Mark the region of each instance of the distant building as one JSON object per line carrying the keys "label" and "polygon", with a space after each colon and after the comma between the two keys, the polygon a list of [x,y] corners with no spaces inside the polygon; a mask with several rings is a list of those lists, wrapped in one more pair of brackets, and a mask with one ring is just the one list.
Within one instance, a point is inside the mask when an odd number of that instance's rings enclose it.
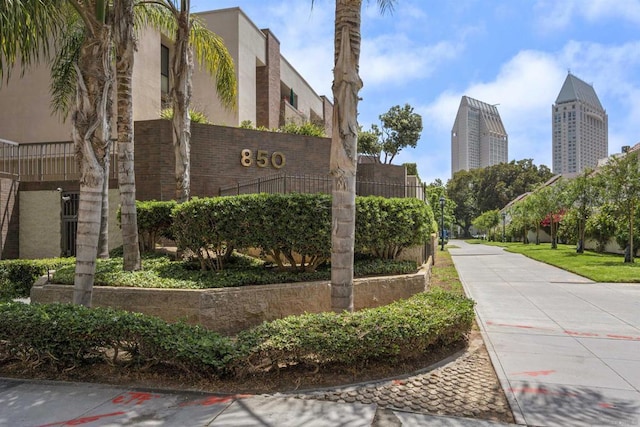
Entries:
{"label": "distant building", "polygon": [[579,173],[586,168],[595,168],[598,164],[598,160],[608,156],[608,117],[593,87],[570,73],[569,72],[552,109],[552,169],[555,174],[572,174]]}
{"label": "distant building", "polygon": [[508,137],[501,118],[495,105],[491,105],[463,95],[451,134],[451,147],[452,175],[461,170],[469,170],[508,162]]}

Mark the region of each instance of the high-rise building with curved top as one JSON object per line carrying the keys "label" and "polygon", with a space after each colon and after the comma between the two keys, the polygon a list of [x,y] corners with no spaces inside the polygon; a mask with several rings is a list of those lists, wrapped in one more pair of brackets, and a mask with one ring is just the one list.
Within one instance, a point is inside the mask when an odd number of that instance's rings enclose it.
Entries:
{"label": "high-rise building with curved top", "polygon": [[456,116],[451,135],[451,161],[452,177],[458,170],[468,170],[490,166],[508,161],[508,136],[496,106],[472,98],[467,96],[463,96]]}
{"label": "high-rise building with curved top", "polygon": [[552,108],[552,171],[556,174],[576,174],[587,168],[596,168],[598,160],[608,156],[608,117],[592,85],[589,84],[569,73]]}

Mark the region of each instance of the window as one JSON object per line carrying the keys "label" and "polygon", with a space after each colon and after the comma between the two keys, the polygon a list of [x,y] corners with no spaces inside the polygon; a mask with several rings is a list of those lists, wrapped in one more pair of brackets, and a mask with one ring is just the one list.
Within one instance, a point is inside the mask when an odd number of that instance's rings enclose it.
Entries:
{"label": "window", "polygon": [[168,94],[169,90],[169,49],[166,45],[161,45],[161,90],[162,94]]}

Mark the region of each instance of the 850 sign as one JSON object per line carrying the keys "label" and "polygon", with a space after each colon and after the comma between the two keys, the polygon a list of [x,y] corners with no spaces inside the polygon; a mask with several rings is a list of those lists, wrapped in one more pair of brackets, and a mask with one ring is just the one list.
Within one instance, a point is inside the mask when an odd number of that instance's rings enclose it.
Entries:
{"label": "850 sign", "polygon": [[263,168],[271,166],[276,169],[280,169],[286,165],[286,159],[284,153],[276,151],[270,154],[267,150],[256,150],[255,153],[249,149],[243,149],[241,152],[241,157],[240,162],[242,166],[247,167],[257,166],[258,167]]}

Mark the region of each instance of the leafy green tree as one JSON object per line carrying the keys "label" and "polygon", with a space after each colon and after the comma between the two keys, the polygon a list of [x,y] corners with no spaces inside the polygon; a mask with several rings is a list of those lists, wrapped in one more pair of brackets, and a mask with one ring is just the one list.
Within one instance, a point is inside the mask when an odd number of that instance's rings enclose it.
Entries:
{"label": "leafy green tree", "polygon": [[550,170],[545,165],[538,167],[533,164],[531,158],[518,161],[513,161],[484,168],[456,172],[447,184],[448,194],[457,204],[456,218],[468,237],[471,221],[483,212],[496,209],[502,209],[519,196],[529,192],[552,177]]}
{"label": "leafy green tree", "polygon": [[477,207],[476,177],[478,173],[476,169],[471,171],[460,171],[456,173],[452,179],[448,181],[446,188],[447,195],[454,202],[456,207],[454,212],[455,222],[458,226],[462,228],[464,237],[469,237],[473,219],[475,219],[480,213]]}
{"label": "leafy green tree", "polygon": [[634,263],[634,221],[640,200],[640,171],[638,155],[634,153],[623,156],[611,158],[610,162],[601,170],[606,183],[607,194],[617,207],[617,214],[627,225],[627,232],[628,240],[625,252],[625,262]]}
{"label": "leafy green tree", "polygon": [[455,223],[455,215],[456,203],[447,197],[446,189],[441,180],[437,179],[433,182],[424,186],[426,198],[433,211],[439,229],[441,226],[440,222],[441,222],[443,213],[440,206],[440,198],[444,197],[445,201],[444,208],[444,219],[445,229],[447,224],[451,225]]}
{"label": "leafy green tree", "polygon": [[495,240],[495,229],[500,223],[500,214],[498,210],[491,210],[483,213],[479,216],[473,220],[473,224],[474,228],[483,234],[489,234],[489,240]]}
{"label": "leafy green tree", "polygon": [[601,253],[605,251],[606,245],[612,237],[616,234],[617,222],[618,224],[615,204],[611,202],[605,202],[594,210],[593,214],[587,219],[585,226],[585,236],[596,241],[596,252]]}
{"label": "leafy green tree", "polygon": [[366,131],[359,126],[358,139],[358,153],[374,157],[379,163],[382,150],[382,145],[380,141],[382,134],[378,126],[374,124],[371,126],[370,130]]}
{"label": "leafy green tree", "polygon": [[[601,181],[596,177],[592,176],[592,171],[587,170],[569,182],[566,191],[567,205],[572,207],[571,212],[575,212],[575,216],[577,228],[577,253],[584,253],[586,223],[593,211],[595,207],[601,203],[601,185],[597,184]],[[563,220],[563,227],[565,222]]]}
{"label": "leafy green tree", "polygon": [[407,147],[415,148],[420,137],[423,128],[422,123],[422,118],[419,114],[415,113],[413,107],[406,103],[402,108],[398,105],[391,107],[389,111],[379,116],[382,124],[381,130],[382,134],[382,150],[385,154],[384,161],[385,164],[391,164],[394,158],[399,154],[401,150]]}

